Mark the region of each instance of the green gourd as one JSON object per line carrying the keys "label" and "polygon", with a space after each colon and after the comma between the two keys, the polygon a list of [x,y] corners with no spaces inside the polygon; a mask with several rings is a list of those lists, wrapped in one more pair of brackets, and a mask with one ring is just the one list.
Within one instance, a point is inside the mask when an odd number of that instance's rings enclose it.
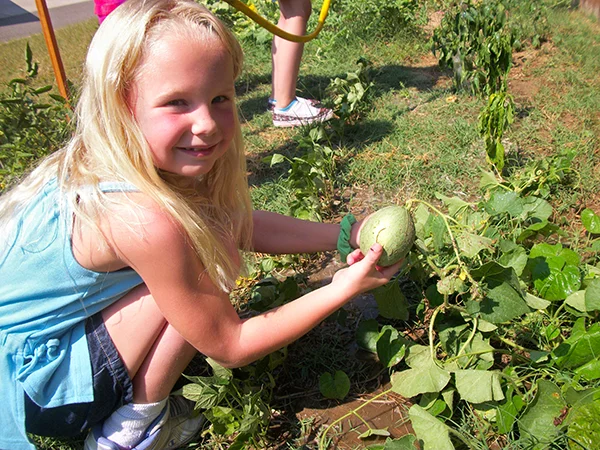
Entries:
{"label": "green gourd", "polygon": [[377,263],[381,266],[390,266],[397,262],[406,256],[412,247],[415,239],[415,230],[413,221],[410,213],[404,206],[389,206],[379,210],[367,218],[361,229],[359,243],[362,253],[366,254],[374,243],[379,243],[384,249],[383,254]]}

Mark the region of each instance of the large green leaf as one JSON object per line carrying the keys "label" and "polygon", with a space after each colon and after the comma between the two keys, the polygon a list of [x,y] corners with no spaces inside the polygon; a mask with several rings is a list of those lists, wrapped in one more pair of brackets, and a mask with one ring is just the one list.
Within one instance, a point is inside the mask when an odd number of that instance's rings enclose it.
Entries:
{"label": "large green leaf", "polygon": [[[427,392],[439,392],[446,386],[450,379],[450,372],[440,368],[432,358],[427,347],[423,350],[416,348],[421,346],[412,346],[409,351],[409,356],[407,360],[411,368],[403,371],[394,373],[391,378],[393,390],[403,396],[409,398]],[[418,355],[414,355],[414,351],[419,351]]]}
{"label": "large green leaf", "polygon": [[597,361],[600,357],[600,323],[595,323],[586,330],[581,331],[583,318],[577,320],[572,335],[561,344],[553,351],[552,355],[558,367],[565,369],[576,369],[589,363]]}
{"label": "large green leaf", "polygon": [[489,200],[484,205],[485,210],[491,215],[507,214],[513,217],[518,217],[523,211],[523,202],[521,197],[515,192],[501,189],[496,189],[491,195]]}
{"label": "large green leaf", "polygon": [[478,370],[458,370],[454,372],[456,389],[463,400],[473,403],[481,403],[491,401],[500,401],[504,399],[504,395],[500,383],[500,373],[496,371]]}
{"label": "large green leaf", "polygon": [[487,291],[483,300],[479,302],[473,301],[467,302],[467,308],[470,313],[475,314],[479,314],[481,318],[494,324],[506,322],[527,313],[531,311],[524,299],[520,291],[517,291],[509,282],[505,282]]}
{"label": "large green leaf", "polygon": [[600,444],[600,426],[598,426],[600,415],[600,398],[596,401],[584,404],[572,410],[569,415],[569,422],[567,434],[572,440],[579,444],[570,443],[570,449],[584,450],[584,448],[591,449],[597,448]]}
{"label": "large green leaf", "polygon": [[523,201],[524,212],[525,218],[529,217],[541,221],[547,220],[552,214],[553,210],[552,206],[545,200],[538,197],[528,196]]}
{"label": "large green leaf", "polygon": [[526,267],[528,258],[527,253],[524,247],[520,246],[516,246],[516,247],[504,252],[498,260],[499,263],[504,267],[509,268],[513,268],[518,276],[522,274],[525,267]]}
{"label": "large green leaf", "polygon": [[399,363],[403,358],[407,349],[408,341],[400,336],[396,329],[386,324],[381,331],[377,343],[377,354],[380,361],[385,367],[391,367]]}
{"label": "large green leaf", "polygon": [[595,311],[600,310],[600,278],[596,278],[589,282],[585,291],[585,303],[586,311]]}
{"label": "large green leaf", "polygon": [[513,395],[514,391],[514,386],[509,386],[507,390],[505,401],[500,402],[496,410],[497,413],[496,418],[496,424],[499,433],[504,434],[509,433],[512,429],[518,414],[524,406],[524,403],[522,399],[519,395]]}
{"label": "large green leaf", "polygon": [[489,238],[476,234],[464,231],[457,235],[456,239],[460,250],[466,257],[473,258],[482,251],[485,250],[492,251],[493,247],[493,240]]}
{"label": "large green leaf", "polygon": [[397,439],[393,439],[389,438],[382,444],[375,444],[365,447],[369,450],[417,450],[417,447],[415,447],[416,438],[413,434],[409,434]]}
{"label": "large green leaf", "polygon": [[543,379],[539,379],[537,385],[537,393],[532,403],[527,408],[523,415],[520,419],[518,425],[521,437],[537,443],[532,447],[535,449],[545,449],[550,442],[557,436],[560,430],[555,424],[555,419],[559,417],[566,405],[559,388],[553,383]]}
{"label": "large green leaf", "polygon": [[600,217],[590,209],[587,208],[582,211],[581,215],[581,219],[585,229],[591,233],[596,234],[600,234]]}
{"label": "large green leaf", "polygon": [[572,250],[563,248],[561,244],[552,245],[543,243],[533,247],[530,253],[528,265],[534,285],[541,297],[552,301],[565,299],[571,294],[579,290],[581,283],[581,274],[578,267],[580,262],[580,258],[578,254]]}
{"label": "large green leaf", "polygon": [[370,320],[361,321],[357,329],[356,336],[356,340],[359,347],[372,353],[377,353],[377,343],[380,334],[379,327],[377,320],[373,319],[368,319]]}
{"label": "large green leaf", "polygon": [[423,442],[422,450],[454,450],[455,448],[450,439],[449,427],[430,414],[424,409],[417,405],[413,405],[409,410],[409,417],[417,438]]}
{"label": "large green leaf", "polygon": [[392,282],[394,283],[389,283],[372,291],[378,306],[379,312],[382,317],[389,319],[408,320],[408,303],[398,283]]}

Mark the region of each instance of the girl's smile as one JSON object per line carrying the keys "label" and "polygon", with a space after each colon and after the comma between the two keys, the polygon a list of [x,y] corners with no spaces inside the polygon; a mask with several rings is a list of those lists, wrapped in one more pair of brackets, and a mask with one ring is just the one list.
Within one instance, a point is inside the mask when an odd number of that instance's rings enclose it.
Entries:
{"label": "girl's smile", "polygon": [[166,171],[186,176],[196,176],[208,173],[217,161],[228,149],[233,138],[235,128],[234,77],[232,58],[218,39],[213,36],[204,38],[185,36],[171,33],[149,47],[142,63],[140,73],[134,82],[129,102],[135,117],[151,149],[155,166]]}

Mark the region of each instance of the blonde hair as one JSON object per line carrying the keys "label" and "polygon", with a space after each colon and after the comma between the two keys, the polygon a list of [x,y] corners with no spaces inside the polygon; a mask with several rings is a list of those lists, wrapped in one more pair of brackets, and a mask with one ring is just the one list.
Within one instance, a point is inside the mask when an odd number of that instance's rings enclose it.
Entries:
{"label": "blonde hair", "polygon": [[[10,223],[25,206],[27,201],[51,179],[56,176],[61,192],[66,198],[67,210],[73,211],[78,219],[97,227],[99,215],[115,197],[103,194],[98,183],[105,181],[129,183],[148,196],[184,230],[212,281],[225,291],[232,288],[238,275],[238,268],[223,243],[223,236],[231,236],[241,248],[248,248],[252,232],[251,208],[246,177],[246,164],[239,121],[236,113],[235,134],[230,149],[218,160],[208,174],[199,177],[191,184],[189,178],[161,172],[154,166],[150,149],[127,104],[127,97],[149,47],[167,33],[184,33],[185,37],[203,41],[216,38],[231,56],[236,79],[241,70],[243,57],[239,44],[231,32],[208,10],[191,0],[128,0],[107,17],[94,36],[87,55],[83,85],[77,108],[77,127],[74,135],[65,147],[46,159],[22,182],[0,200],[0,229],[8,230]],[[118,196],[120,202],[130,202],[125,195]]]}

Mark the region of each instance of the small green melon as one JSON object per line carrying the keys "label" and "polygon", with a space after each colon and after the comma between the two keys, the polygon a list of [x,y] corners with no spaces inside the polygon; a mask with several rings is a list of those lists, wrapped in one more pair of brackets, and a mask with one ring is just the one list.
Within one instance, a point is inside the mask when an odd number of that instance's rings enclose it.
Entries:
{"label": "small green melon", "polygon": [[360,238],[359,243],[362,254],[366,254],[374,243],[380,243],[384,250],[382,255],[378,263],[381,266],[389,266],[397,262],[406,256],[413,245],[415,238],[415,230],[413,221],[410,213],[404,206],[389,206],[379,210],[370,216],[364,224],[360,232]]}

